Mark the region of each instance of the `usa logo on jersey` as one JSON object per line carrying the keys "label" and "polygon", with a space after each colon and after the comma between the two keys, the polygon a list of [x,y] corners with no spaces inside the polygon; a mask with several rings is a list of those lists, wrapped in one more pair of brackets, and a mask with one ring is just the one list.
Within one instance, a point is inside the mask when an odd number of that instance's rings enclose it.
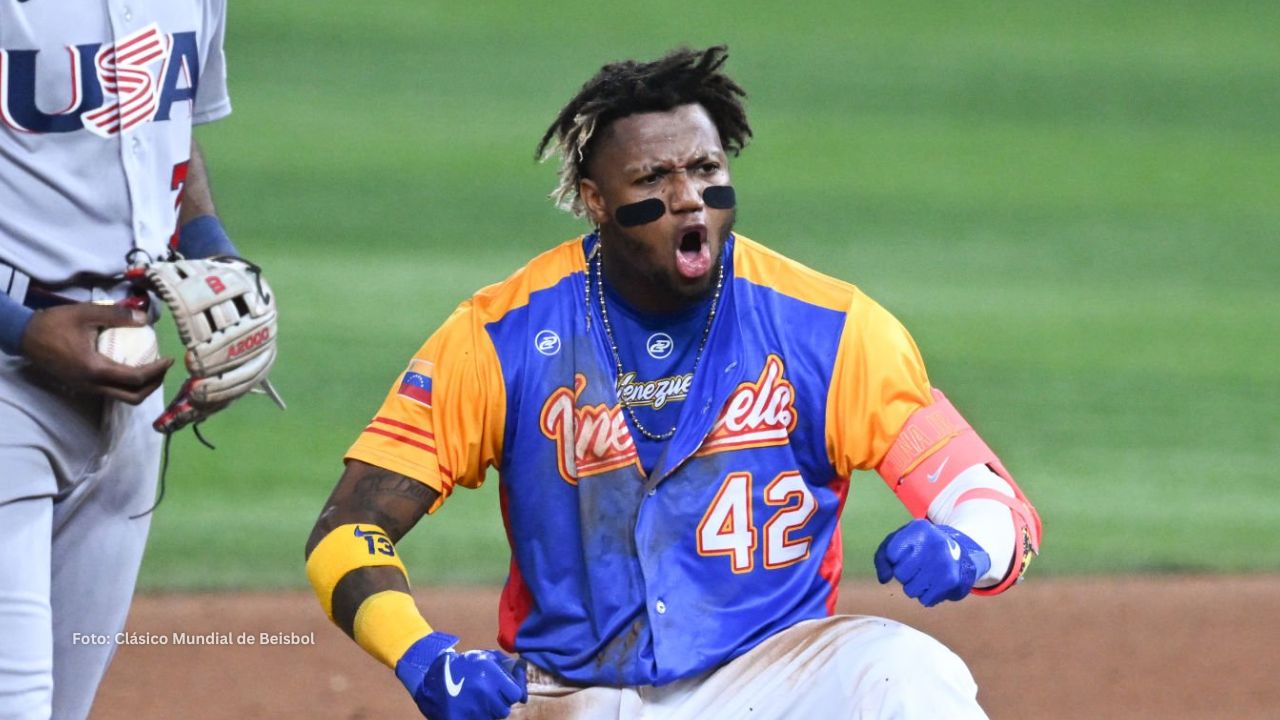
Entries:
{"label": "usa logo on jersey", "polygon": [[195,100],[199,75],[199,56],[195,32],[163,33],[154,23],[112,44],[91,43],[66,48],[67,105],[59,111],[46,112],[38,106],[37,77],[48,82],[50,70],[38,75],[37,68],[45,63],[57,63],[57,56],[35,50],[0,50],[0,120],[14,131],[32,133],[64,133],[85,129],[103,138],[126,132],[147,121],[168,121],[173,103]]}

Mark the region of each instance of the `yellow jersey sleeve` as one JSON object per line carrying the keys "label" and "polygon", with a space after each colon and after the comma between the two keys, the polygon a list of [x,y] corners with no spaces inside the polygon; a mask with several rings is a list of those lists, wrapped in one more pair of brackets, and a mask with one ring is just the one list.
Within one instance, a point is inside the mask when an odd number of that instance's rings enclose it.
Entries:
{"label": "yellow jersey sleeve", "polygon": [[505,388],[495,348],[469,301],[461,305],[413,356],[388,393],[380,409],[347,452],[345,458],[358,460],[417,480],[440,492],[440,497],[428,512],[434,512],[458,484],[471,489],[482,485],[486,470],[500,458],[505,416]]}
{"label": "yellow jersey sleeve", "polygon": [[922,358],[910,334],[890,313],[859,290],[855,290],[846,318],[828,391],[826,413],[826,440],[828,454],[841,476],[848,476],[853,470],[874,468],[880,463],[911,414],[932,402],[929,383]]}

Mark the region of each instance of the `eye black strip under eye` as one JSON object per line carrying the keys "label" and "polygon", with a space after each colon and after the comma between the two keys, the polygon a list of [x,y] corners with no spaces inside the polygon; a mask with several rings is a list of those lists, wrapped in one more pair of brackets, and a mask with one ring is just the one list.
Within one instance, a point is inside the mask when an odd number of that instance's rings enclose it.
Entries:
{"label": "eye black strip under eye", "polygon": [[624,227],[634,227],[652,222],[662,217],[666,211],[664,203],[659,198],[651,198],[619,207],[615,213],[615,220]]}
{"label": "eye black strip under eye", "polygon": [[[666,211],[665,205],[659,198],[651,198],[619,207],[615,213],[615,218],[619,224],[625,227],[634,227],[652,222],[662,217]],[[707,206],[716,209],[732,209],[736,204],[736,195],[733,186],[711,186],[704,190],[703,199]]]}
{"label": "eye black strip under eye", "polygon": [[711,186],[706,188],[703,194],[703,200],[708,207],[719,209],[732,209],[736,204],[736,195],[733,186]]}

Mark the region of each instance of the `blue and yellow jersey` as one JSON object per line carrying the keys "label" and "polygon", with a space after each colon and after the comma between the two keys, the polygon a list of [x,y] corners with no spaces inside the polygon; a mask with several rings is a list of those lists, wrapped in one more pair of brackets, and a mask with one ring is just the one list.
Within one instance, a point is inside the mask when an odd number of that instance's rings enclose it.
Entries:
{"label": "blue and yellow jersey", "polygon": [[646,474],[618,397],[619,378],[597,305],[587,296],[587,258],[597,239],[591,234],[562,244],[462,304],[417,352],[347,456],[417,479],[439,491],[441,504],[456,486],[479,487],[490,465],[498,470],[502,513],[513,555],[500,607],[500,645],[573,682],[604,685],[664,684],[705,671],[745,652],[782,628],[832,613],[842,568],[839,521],[852,470],[876,467],[910,414],[932,401],[923,363],[909,334],[891,315],[852,285],[824,276],[739,235],[726,244],[724,285],[702,355],[670,438]]}

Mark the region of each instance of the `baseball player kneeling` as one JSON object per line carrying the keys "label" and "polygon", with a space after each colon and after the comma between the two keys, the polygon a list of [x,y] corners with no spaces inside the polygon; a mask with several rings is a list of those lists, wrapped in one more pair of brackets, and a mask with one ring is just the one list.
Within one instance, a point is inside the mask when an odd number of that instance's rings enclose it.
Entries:
{"label": "baseball player kneeling", "polygon": [[[913,339],[893,317],[855,287],[793,262],[734,231],[736,200],[728,162],[750,139],[740,87],[721,71],[726,51],[718,47],[604,66],[561,111],[539,146],[562,154],[557,201],[593,224],[592,231],[547,250],[501,283],[482,289],[461,305],[413,356],[346,456],[346,468],[307,542],[307,572],[326,614],[361,646],[393,670],[428,718],[981,718],[974,680],[963,662],[934,639],[890,619],[833,615],[842,567],[839,518],[854,470],[875,468],[916,519],[889,535],[873,555],[880,582],[897,581],[925,606],[1008,589],[1039,549],[1040,519],[1002,464],[942,393],[931,386]],[[434,629],[417,611],[396,542],[458,487],[475,488],[496,467],[512,563],[499,608],[499,650],[459,651],[455,637]]]}

